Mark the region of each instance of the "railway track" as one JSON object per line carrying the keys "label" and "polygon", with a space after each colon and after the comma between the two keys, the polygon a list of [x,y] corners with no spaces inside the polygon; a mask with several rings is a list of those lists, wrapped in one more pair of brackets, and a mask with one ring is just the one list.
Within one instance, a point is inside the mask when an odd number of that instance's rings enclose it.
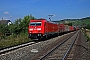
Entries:
{"label": "railway track", "polygon": [[[66,58],[69,52],[69,53],[76,39],[77,39],[79,31],[77,33],[75,32],[76,34],[73,33],[73,34],[71,34],[70,36],[67,36],[67,38],[63,40],[61,43],[60,41],[57,40],[57,42],[60,42],[55,44],[55,46],[53,44],[51,46],[50,45],[45,49],[48,50],[46,52],[42,52],[42,53],[30,60],[61,60],[61,59],[63,60],[66,59]],[[50,47],[52,47],[51,49]],[[52,46],[53,46],[53,47]],[[49,49],[50,48],[50,49]]]}
{"label": "railway track", "polygon": [[[50,51],[52,49],[54,48],[52,47],[58,46],[56,45],[62,42],[63,41],[64,42],[64,40],[68,41],[65,39],[69,39],[72,35],[74,35],[76,32],[77,31],[73,32],[60,36],[53,38],[49,40],[43,41],[37,43],[27,44],[22,46],[21,48],[20,47],[19,47],[15,48],[15,51],[12,47],[11,50],[7,50],[6,51],[5,55],[4,53],[2,54],[0,56],[0,60],[37,60],[43,58],[40,56],[44,56],[45,54],[46,53]],[[9,51],[10,53],[7,52]],[[18,48],[19,48],[20,48],[19,50]],[[2,51],[4,52],[4,50]],[[63,44],[63,43],[62,43],[62,44]]]}
{"label": "railway track", "polygon": [[3,49],[0,50],[0,55],[3,54],[4,54],[13,50],[14,50],[27,46],[34,44],[36,43],[34,42],[31,42],[27,43],[15,46]]}
{"label": "railway track", "polygon": [[73,46],[73,45],[76,40],[78,36],[79,31],[78,33],[77,31],[77,33],[72,36],[71,36],[59,44],[57,45],[45,54],[38,59],[39,60],[65,60],[67,57],[70,51]]}

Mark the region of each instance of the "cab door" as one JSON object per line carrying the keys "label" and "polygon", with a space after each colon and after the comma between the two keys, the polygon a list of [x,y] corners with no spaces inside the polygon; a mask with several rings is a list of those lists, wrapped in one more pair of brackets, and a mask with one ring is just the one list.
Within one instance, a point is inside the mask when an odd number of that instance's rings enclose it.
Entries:
{"label": "cab door", "polygon": [[44,24],[44,31],[46,35],[48,32],[48,27],[46,21]]}

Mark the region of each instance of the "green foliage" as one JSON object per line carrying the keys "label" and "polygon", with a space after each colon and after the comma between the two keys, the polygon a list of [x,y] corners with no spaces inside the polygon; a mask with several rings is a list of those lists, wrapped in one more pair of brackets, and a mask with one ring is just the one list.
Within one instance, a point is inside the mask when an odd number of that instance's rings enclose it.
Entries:
{"label": "green foliage", "polygon": [[90,29],[90,24],[89,24],[84,27],[84,28],[89,29]]}
{"label": "green foliage", "polygon": [[[78,27],[85,27],[90,29],[89,25],[90,27],[90,17],[84,17],[86,18],[76,19],[65,19],[60,21],[61,23],[65,23],[66,20],[69,24],[70,23],[69,25],[77,26]],[[71,23],[72,23],[73,24],[71,24]]]}
{"label": "green foliage", "polygon": [[72,23],[67,23],[66,25],[72,26]]}
{"label": "green foliage", "polygon": [[11,33],[18,34],[27,32],[28,25],[30,20],[32,19],[36,19],[31,15],[27,15],[29,16],[24,16],[24,18],[23,19],[19,18],[20,19],[15,20],[15,22],[9,26],[9,29]]}
{"label": "green foliage", "polygon": [[0,24],[0,36],[3,35],[3,36],[7,34],[8,32],[9,34],[9,29],[8,28],[9,26],[4,24]]}
{"label": "green foliage", "polygon": [[24,35],[24,33],[22,37],[21,33],[19,36],[18,34],[18,38],[17,36],[15,39],[13,35],[8,36],[7,39],[1,40],[0,41],[0,49],[12,46],[25,43],[32,41],[28,38],[27,39],[27,34]]}
{"label": "green foliage", "polygon": [[[32,41],[28,38],[28,33],[27,32],[29,21],[32,19],[36,19],[31,15],[27,15],[29,16],[25,16],[23,17],[25,18],[21,19],[22,18],[16,19],[14,23],[8,26],[9,25],[0,25],[0,35],[1,33],[0,40],[0,49],[7,47],[8,47],[20,44]],[[7,33],[11,33],[12,34],[6,37],[5,34]],[[6,38],[1,40],[2,37],[4,37]]]}
{"label": "green foliage", "polygon": [[1,24],[3,25],[0,24],[0,40],[2,36],[5,37],[7,33],[8,35],[8,33],[14,35],[20,35],[18,34],[27,32],[29,22],[31,19],[35,19],[31,14],[29,15],[23,17],[25,18],[21,19],[21,18],[16,19],[14,23],[8,26],[8,25]]}

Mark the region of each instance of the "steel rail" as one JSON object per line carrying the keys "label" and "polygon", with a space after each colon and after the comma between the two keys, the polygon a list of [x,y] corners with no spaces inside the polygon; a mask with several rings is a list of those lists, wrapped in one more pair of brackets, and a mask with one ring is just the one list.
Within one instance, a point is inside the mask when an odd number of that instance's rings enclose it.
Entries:
{"label": "steel rail", "polygon": [[69,37],[59,44],[57,45],[46,53],[44,56],[39,57],[39,59],[37,60],[41,60],[51,53],[60,46],[73,36],[74,36],[75,33],[73,34]]}
{"label": "steel rail", "polygon": [[1,50],[0,51],[0,55],[13,50],[20,48],[27,46],[34,44],[36,44],[34,42],[31,42],[23,44],[16,46],[15,46],[8,48]]}
{"label": "steel rail", "polygon": [[62,59],[63,60],[65,60],[67,56],[74,44],[76,40],[79,35],[80,34],[78,34],[73,41],[68,49],[64,55]]}

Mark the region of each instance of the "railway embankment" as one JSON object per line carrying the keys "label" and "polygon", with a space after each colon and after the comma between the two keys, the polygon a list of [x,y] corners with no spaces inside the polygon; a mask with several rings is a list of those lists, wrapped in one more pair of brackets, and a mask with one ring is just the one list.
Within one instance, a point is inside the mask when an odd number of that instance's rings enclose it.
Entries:
{"label": "railway embankment", "polygon": [[[87,58],[87,60],[89,60],[90,58],[90,30],[89,30],[85,29],[87,30],[82,30],[83,34],[83,37],[85,37],[81,39],[85,39],[82,45],[85,46],[86,46],[87,50],[87,52],[82,54],[86,55],[84,54],[86,54]],[[83,52],[85,52],[84,50]]]}
{"label": "railway embankment", "polygon": [[23,44],[31,41],[31,39],[27,37],[29,35],[27,34],[22,33],[24,34],[15,35],[11,35],[2,39],[1,41],[0,39],[0,50],[11,47]]}

